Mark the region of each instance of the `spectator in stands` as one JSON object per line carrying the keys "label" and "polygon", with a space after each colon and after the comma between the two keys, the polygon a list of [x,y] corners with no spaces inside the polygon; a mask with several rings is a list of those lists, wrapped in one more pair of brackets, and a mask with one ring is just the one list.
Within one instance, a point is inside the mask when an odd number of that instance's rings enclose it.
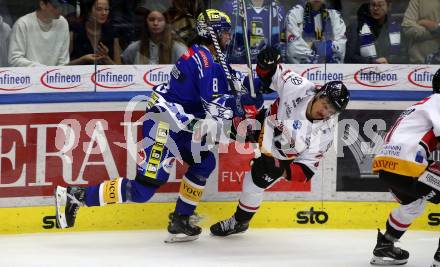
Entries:
{"label": "spectator in stands", "polygon": [[170,24],[176,39],[177,39],[189,46],[191,45],[197,35],[195,28],[196,20],[197,16],[201,13],[203,4],[202,5],[202,0],[173,0],[172,5],[166,13]]}
{"label": "spectator in stands", "polygon": [[[426,62],[436,54],[440,54],[440,0],[410,0],[407,10],[406,10],[402,24],[403,31],[408,40],[409,44],[408,46],[409,62],[415,64],[434,63],[436,62]],[[440,64],[440,61],[435,63]]]}
{"label": "spectator in stands", "polygon": [[400,24],[397,20],[393,18],[389,12],[391,4],[391,0],[370,0],[370,2],[361,5],[357,13],[357,20],[349,26],[347,38],[351,42],[348,42],[345,60],[346,63],[361,63],[384,64],[390,63],[394,64],[407,62],[407,58],[401,37],[401,29]]}
{"label": "spectator in stands", "polygon": [[111,24],[109,22],[109,13],[110,9],[108,0],[80,0],[80,18],[78,23],[71,24],[71,44],[71,65],[82,64],[103,64],[108,65],[121,63],[120,55],[121,51],[118,38],[116,36]]}
{"label": "spectator in stands", "polygon": [[39,5],[36,11],[28,14],[18,19],[11,31],[8,58],[9,65],[15,67],[22,67],[44,65],[66,65],[69,61],[69,36],[68,23],[61,15],[62,4],[66,4],[64,0],[40,0]]}
{"label": "spectator in stands", "polygon": [[[277,0],[251,0],[246,2],[248,33],[252,63],[256,63],[256,55],[267,46],[272,46],[280,51],[283,63],[285,60],[286,43],[284,23],[285,13],[284,9]],[[223,2],[223,6],[219,9],[225,12],[231,17],[233,28],[233,36],[228,51],[228,62],[246,64],[245,49],[243,41],[242,24],[238,15],[239,0],[229,0]]]}
{"label": "spectator in stands", "polygon": [[8,51],[9,37],[11,29],[9,25],[4,22],[3,23],[3,19],[0,15],[0,67],[4,67],[8,66]]}
{"label": "spectator in stands", "polygon": [[340,63],[344,61],[346,41],[346,27],[339,11],[329,8],[325,5],[324,0],[307,0],[304,5],[296,5],[289,11],[286,18],[287,52],[286,60],[290,63]]}
{"label": "spectator in stands", "polygon": [[144,25],[140,40],[130,44],[121,56],[124,64],[174,64],[182,54],[186,53],[187,47],[182,43],[173,39],[169,25],[163,12],[156,10],[145,12],[144,21]]}
{"label": "spectator in stands", "polygon": [[112,23],[122,49],[122,50],[126,48],[135,38],[135,12],[138,0],[110,0],[111,17]]}

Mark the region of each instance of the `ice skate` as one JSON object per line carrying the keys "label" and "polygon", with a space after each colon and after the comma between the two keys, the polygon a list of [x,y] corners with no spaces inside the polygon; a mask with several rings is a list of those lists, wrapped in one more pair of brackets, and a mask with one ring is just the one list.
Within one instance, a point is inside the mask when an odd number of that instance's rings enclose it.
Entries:
{"label": "ice skate", "polygon": [[378,230],[377,243],[373,251],[373,257],[370,262],[373,265],[378,265],[382,266],[391,265],[402,265],[408,262],[409,255],[408,251],[402,249],[394,246],[394,242],[387,240],[383,234]]}
{"label": "ice skate", "polygon": [[440,267],[440,238],[439,240],[439,245],[436,252],[435,252],[434,256],[434,260],[431,266],[432,267]]}
{"label": "ice skate", "polygon": [[232,234],[243,233],[249,228],[249,222],[237,222],[234,215],[228,219],[221,221],[218,222],[210,227],[210,230],[213,235],[218,236],[227,236]]}
{"label": "ice skate", "polygon": [[[75,222],[77,212],[79,207],[84,205],[85,188],[77,187],[66,187],[57,186],[55,193],[56,217],[57,226],[63,229],[66,228],[73,227]],[[65,206],[63,211],[62,206]]]}
{"label": "ice skate", "polygon": [[196,214],[190,216],[188,215],[180,215],[175,212],[169,214],[169,218],[170,220],[168,226],[169,237],[164,241],[167,243],[183,242],[192,241],[198,239],[201,233],[202,229],[195,224],[202,218]]}

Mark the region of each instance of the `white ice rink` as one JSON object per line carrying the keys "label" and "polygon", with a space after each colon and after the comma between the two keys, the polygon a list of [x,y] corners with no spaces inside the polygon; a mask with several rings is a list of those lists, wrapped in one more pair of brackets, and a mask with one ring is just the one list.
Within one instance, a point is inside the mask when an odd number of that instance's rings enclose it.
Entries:
{"label": "white ice rink", "polygon": [[[201,266],[205,267],[224,266],[252,266],[277,267],[281,266],[298,267],[355,267],[370,266],[369,262],[376,238],[376,232],[371,230],[302,230],[280,229],[266,230],[252,229],[244,234],[223,238],[213,237],[208,234],[209,230],[205,229],[200,239],[195,242],[166,244],[162,241],[167,236],[166,231],[131,231],[109,232],[75,232],[46,234],[0,235],[0,267],[26,267],[30,266],[47,267],[101,267],[147,267],[151,266],[158,267],[178,266],[191,267]],[[398,245],[410,251],[410,259],[406,267],[429,267],[438,244],[439,232],[408,231]]]}

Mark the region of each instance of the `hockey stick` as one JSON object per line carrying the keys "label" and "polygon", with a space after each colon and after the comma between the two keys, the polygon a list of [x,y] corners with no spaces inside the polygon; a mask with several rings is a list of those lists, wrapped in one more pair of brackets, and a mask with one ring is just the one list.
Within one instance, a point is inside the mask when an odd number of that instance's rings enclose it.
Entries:
{"label": "hockey stick", "polygon": [[[247,14],[246,9],[245,0],[238,0],[239,2],[238,13],[241,19],[242,23],[243,42],[245,47],[246,61],[248,76],[250,93],[251,97],[255,99],[256,95],[253,80],[254,82],[254,77],[252,67],[250,48],[248,36],[247,18]],[[261,152],[259,148],[259,144],[258,144],[253,136],[250,141],[253,143],[254,155],[255,158],[259,158],[261,156]],[[260,126],[263,127],[263,125]]]}
{"label": "hockey stick", "polygon": [[[210,21],[210,20],[205,8],[202,13],[208,30],[210,34],[212,42],[213,42],[215,51],[216,51],[220,64],[224,71],[229,85],[233,92],[234,96],[236,96],[242,93],[246,93],[247,92],[238,91],[234,84],[234,81],[232,77],[226,64],[226,56],[221,50],[217,36],[212,27]],[[252,68],[249,77],[250,91],[255,93],[253,85],[252,72]],[[261,153],[258,147],[257,143],[254,147],[255,158],[261,157]],[[236,97],[235,101],[237,102],[236,105],[240,112],[244,112],[240,102],[241,101],[239,97]],[[250,59],[250,52],[249,54],[249,61]],[[247,38],[245,42],[247,44]],[[252,139],[253,144],[254,143]]]}
{"label": "hockey stick", "polygon": [[250,94],[252,98],[256,98],[256,95],[253,82],[254,78],[253,74],[251,58],[250,47],[248,39],[247,22],[247,15],[245,3],[245,0],[239,0],[239,6],[238,13],[241,18],[242,24],[243,41],[245,48],[246,59],[246,63],[248,68],[247,70],[249,79]]}

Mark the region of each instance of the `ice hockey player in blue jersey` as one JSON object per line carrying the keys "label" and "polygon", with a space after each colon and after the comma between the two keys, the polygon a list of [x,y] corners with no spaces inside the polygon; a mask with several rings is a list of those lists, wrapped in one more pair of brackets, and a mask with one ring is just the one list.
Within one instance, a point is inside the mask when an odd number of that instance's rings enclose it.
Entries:
{"label": "ice hockey player in blue jersey", "polygon": [[[170,214],[168,227],[169,237],[165,242],[188,241],[197,239],[202,230],[194,221],[194,212],[201,198],[207,179],[215,168],[216,162],[213,152],[203,148],[208,139],[203,137],[199,143],[193,142],[194,132],[204,126],[214,125],[214,129],[221,128],[224,121],[249,116],[255,116],[258,106],[262,105],[262,97],[252,99],[242,88],[242,83],[236,79],[236,73],[227,65],[220,50],[225,51],[230,40],[231,21],[229,17],[223,12],[213,9],[209,9],[198,16],[196,28],[198,36],[194,43],[176,63],[171,72],[171,82],[156,87],[147,102],[147,115],[143,125],[143,151],[139,151],[146,157],[138,164],[136,179],[119,178],[105,181],[97,185],[85,187],[70,186],[66,188],[58,186],[55,193],[58,226],[62,228],[73,227],[79,206],[102,206],[108,204],[128,202],[146,202],[154,195],[157,189],[167,181],[176,158],[187,163],[189,167],[180,184],[179,195],[174,212]],[[244,84],[249,84],[247,79]],[[205,17],[209,18],[207,23]]]}

